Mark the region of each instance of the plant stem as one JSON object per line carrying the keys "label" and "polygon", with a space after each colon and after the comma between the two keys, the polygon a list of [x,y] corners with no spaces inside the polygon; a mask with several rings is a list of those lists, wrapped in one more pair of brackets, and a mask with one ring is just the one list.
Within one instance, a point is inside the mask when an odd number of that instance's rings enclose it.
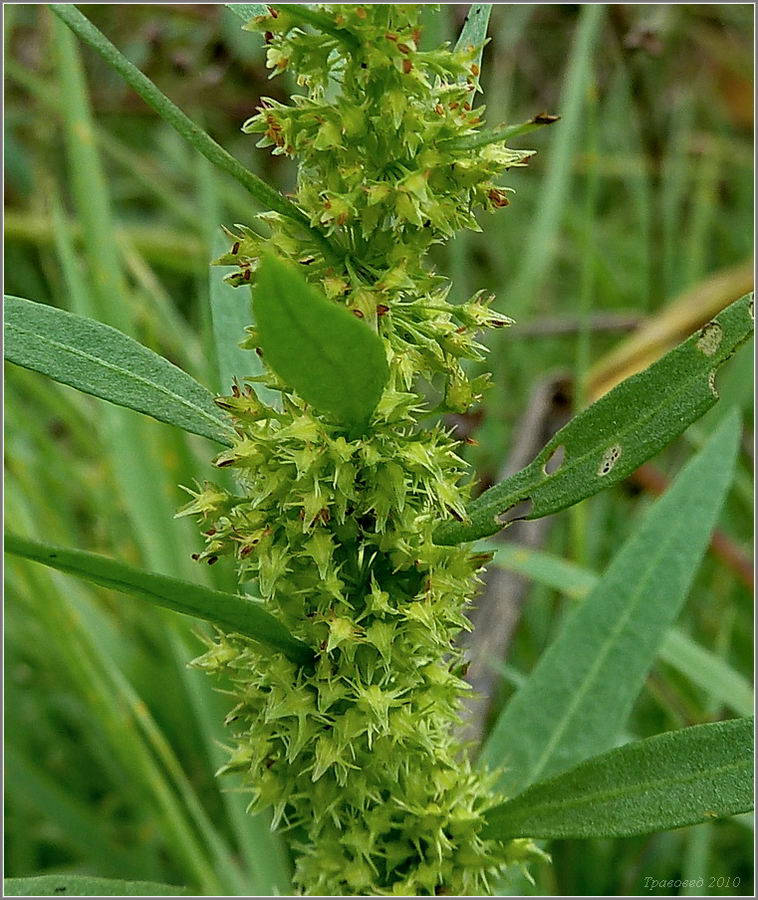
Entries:
{"label": "plant stem", "polygon": [[328,258],[334,258],[334,252],[330,244],[322,234],[311,226],[308,219],[300,209],[250,171],[213,139],[160,91],[158,87],[138,69],[74,6],[66,4],[51,4],[50,8],[77,36],[100,54],[148,104],[188,142],[211,162],[233,177],[261,204],[297,222],[307,230]]}
{"label": "plant stem", "polygon": [[461,150],[475,149],[488,144],[513,138],[534,131],[559,120],[560,116],[540,114],[526,122],[515,125],[500,126],[494,129],[463,137],[442,142],[446,148]]}

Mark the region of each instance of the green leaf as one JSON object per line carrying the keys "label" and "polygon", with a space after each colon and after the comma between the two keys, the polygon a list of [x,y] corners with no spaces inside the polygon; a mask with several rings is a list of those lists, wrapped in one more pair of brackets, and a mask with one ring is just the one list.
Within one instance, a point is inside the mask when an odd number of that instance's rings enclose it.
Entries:
{"label": "green leaf", "polygon": [[732,478],[740,431],[737,416],[732,414],[682,471],[665,494],[655,502],[630,539],[626,541],[589,597],[570,616],[523,686],[506,705],[483,749],[482,760],[491,766],[505,766],[497,785],[508,793],[521,790],[539,778],[547,777],[612,746],[622,728],[657,654],[663,636],[674,621],[689,591]]}
{"label": "green leaf", "polygon": [[521,794],[489,811],[485,836],[502,840],[523,837],[550,839],[600,837],[625,837],[697,824],[751,810],[753,806],[753,717],[694,726],[631,743],[588,760],[562,774],[534,785]]}
{"label": "green leaf", "polygon": [[51,10],[82,40],[99,53],[106,62],[115,69],[145,102],[149,105],[192,146],[205,156],[208,160],[234,178],[263,206],[271,209],[299,223],[318,244],[323,253],[330,258],[334,255],[330,244],[323,234],[311,226],[307,217],[298,207],[245,167],[214,140],[158,89],[156,85],[126,58],[73,4],[50,4]]}
{"label": "green leaf", "polygon": [[382,340],[365,323],[309,285],[293,265],[269,256],[261,263],[253,296],[253,308],[264,359],[282,380],[319,411],[332,414],[358,434],[364,430],[379,400],[388,377],[388,368]]}
{"label": "green leaf", "polygon": [[[503,527],[505,513],[526,501],[531,505],[522,518],[535,519],[560,511],[622,480],[659,451],[714,405],[718,397],[713,381],[716,371],[753,332],[753,295],[749,294],[734,302],[702,329],[643,372],[624,381],[571,421],[554,436],[531,464],[513,476],[486,491],[469,507],[467,521],[443,523],[435,532],[435,542],[448,545],[473,540],[495,533]],[[552,471],[550,465],[554,460],[558,466]]]}
{"label": "green leaf", "polygon": [[64,874],[19,878],[4,878],[4,896],[175,896],[188,895],[185,888],[166,884],[143,881],[130,881]]}
{"label": "green leaf", "polygon": [[5,534],[5,550],[10,553],[85,579],[101,586],[127,594],[171,610],[208,621],[222,629],[244,635],[264,645],[281,652],[296,663],[308,663],[314,655],[308,646],[292,636],[278,620],[263,609],[252,599],[211,589],[206,587],[133,567],[93,553],[53,546],[29,540],[13,534]]}
{"label": "green leaf", "polygon": [[5,358],[11,362],[40,373],[85,392],[227,445],[231,443],[231,429],[215,405],[211,394],[190,376],[165,359],[116,329],[91,319],[18,297],[6,296],[4,305],[5,317]]}
{"label": "green leaf", "polygon": [[256,16],[268,15],[268,8],[266,4],[230,3],[226,3],[224,6],[236,14],[246,23]]}
{"label": "green leaf", "polygon": [[473,61],[481,68],[482,55],[487,36],[488,26],[493,4],[472,4],[469,8],[463,27],[455,46],[456,51],[470,47],[479,47],[479,52]]}
{"label": "green leaf", "polygon": [[[754,707],[753,692],[749,681],[712,651],[704,647],[677,628],[672,628],[665,635],[659,649],[658,658],[671,666],[704,691],[715,701],[726,706],[739,715],[750,715]],[[584,599],[601,579],[596,573],[554,555],[522,546],[509,544],[493,546],[485,544],[476,546],[478,550],[496,552],[490,565],[517,573],[575,599]]]}

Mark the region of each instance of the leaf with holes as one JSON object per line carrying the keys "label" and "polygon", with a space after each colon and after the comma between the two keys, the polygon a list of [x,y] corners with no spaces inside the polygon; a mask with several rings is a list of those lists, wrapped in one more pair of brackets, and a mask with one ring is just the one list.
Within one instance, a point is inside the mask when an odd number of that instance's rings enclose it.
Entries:
{"label": "leaf with holes", "polygon": [[592,758],[562,774],[534,785],[521,794],[489,811],[485,836],[503,840],[521,837],[551,839],[601,837],[625,837],[697,824],[751,810],[753,806],[753,717],[695,726],[634,742]]}
{"label": "leaf with holes", "polygon": [[445,522],[434,533],[435,542],[446,545],[475,540],[495,533],[514,518],[535,519],[558,512],[626,478],[714,405],[718,397],[714,384],[715,372],[753,332],[753,294],[734,302],[696,334],[641,373],[622,382],[560,430],[529,466],[484,493],[468,507],[464,522]]}
{"label": "leaf with holes", "polygon": [[336,302],[331,301],[309,284],[292,264],[267,256],[260,266],[253,295],[253,308],[264,359],[283,381],[320,412],[333,415],[356,435],[364,431],[379,400],[388,376],[388,369],[382,341],[370,327]]}
{"label": "leaf with holes", "polygon": [[229,425],[215,405],[211,394],[189,375],[146,347],[116,329],[91,319],[18,297],[6,296],[4,305],[5,321],[5,357],[8,361],[40,373],[85,392],[227,445],[231,443]]}
{"label": "leaf with holes", "polygon": [[239,633],[284,654],[294,662],[307,664],[313,656],[310,648],[296,638],[273,616],[252,599],[216,590],[156,573],[142,570],[93,553],[48,545],[10,534],[5,535],[5,550],[10,553],[84,579],[104,587],[130,595],[162,607],[205,620],[227,631]]}
{"label": "leaf with holes", "polygon": [[666,634],[684,603],[732,480],[740,433],[739,418],[732,413],[677,477],[667,492],[654,504],[585,601],[570,616],[525,683],[506,705],[485,745],[481,760],[492,767],[503,767],[497,786],[510,794],[612,746],[628,716]]}

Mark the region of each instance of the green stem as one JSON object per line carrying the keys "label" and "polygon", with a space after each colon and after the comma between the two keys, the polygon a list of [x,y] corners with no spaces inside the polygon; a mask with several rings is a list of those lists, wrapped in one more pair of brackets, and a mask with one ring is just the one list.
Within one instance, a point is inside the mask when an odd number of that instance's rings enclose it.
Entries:
{"label": "green stem", "polygon": [[501,126],[496,128],[460,138],[452,139],[443,142],[446,148],[458,150],[465,150],[474,149],[494,142],[503,141],[526,134],[558,121],[560,116],[540,114],[526,122],[515,125]]}
{"label": "green stem", "polygon": [[158,87],[123,55],[75,6],[67,4],[51,4],[50,8],[77,36],[100,54],[148,104],[188,142],[211,162],[233,177],[261,204],[297,222],[308,230],[328,258],[334,258],[334,252],[330,244],[322,234],[311,226],[307,217],[298,207],[251,172],[196,124],[180,109],[160,91]]}

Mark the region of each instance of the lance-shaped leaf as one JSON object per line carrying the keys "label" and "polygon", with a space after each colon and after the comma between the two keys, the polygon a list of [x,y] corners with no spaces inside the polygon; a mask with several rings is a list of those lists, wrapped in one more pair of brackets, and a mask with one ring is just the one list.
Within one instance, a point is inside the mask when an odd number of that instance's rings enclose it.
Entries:
{"label": "lance-shaped leaf", "polygon": [[521,518],[535,519],[560,511],[624,479],[712,407],[718,398],[713,379],[718,368],[753,332],[753,294],[736,301],[698,332],[643,372],[624,381],[576,417],[557,433],[529,466],[485,492],[471,504],[464,522],[445,522],[435,532],[435,542],[449,545],[484,537],[501,530],[517,505],[528,506]]}
{"label": "lance-shaped leaf", "polygon": [[5,357],[8,361],[43,374],[85,392],[227,445],[231,444],[231,428],[214,403],[212,395],[189,375],[162,357],[116,329],[91,319],[18,297],[6,296],[4,305],[5,321]]}
{"label": "lance-shaped leaf", "polygon": [[312,660],[313,654],[308,646],[294,637],[279,621],[252,599],[211,589],[206,587],[141,569],[89,552],[53,546],[29,540],[13,534],[5,534],[5,551],[19,556],[171,610],[205,620],[226,631],[242,634],[263,645],[283,653],[294,662],[305,664]]}
{"label": "lance-shaped leaf", "polygon": [[571,614],[524,684],[506,705],[485,745],[481,759],[492,767],[503,767],[497,786],[507,793],[522,790],[536,780],[550,776],[612,746],[623,727],[666,634],[684,603],[732,479],[740,431],[737,416],[730,415],[649,511],[585,601]]}
{"label": "lance-shaped leaf", "polygon": [[283,381],[320,412],[332,414],[356,435],[364,430],[379,400],[388,376],[388,367],[382,341],[370,327],[338,303],[331,301],[308,283],[293,265],[269,256],[261,263],[253,296],[253,307],[263,358]]}
{"label": "lance-shaped leaf", "polygon": [[479,48],[473,63],[480,69],[484,46],[486,39],[489,21],[493,4],[472,4],[469,8],[463,27],[455,46],[455,50],[464,50],[470,48]]}
{"label": "lance-shaped leaf", "polygon": [[[719,655],[698,643],[678,628],[671,628],[660,643],[658,658],[671,666],[700,688],[715,701],[733,710],[736,715],[749,716],[754,708],[753,693],[750,682]],[[476,548],[496,553],[488,568],[502,568],[519,574],[573,598],[584,599],[599,582],[600,578],[596,573],[552,554],[513,544],[500,544]]]}
{"label": "lance-shaped leaf", "polygon": [[129,881],[77,875],[61,874],[4,879],[4,895],[33,897],[44,896],[179,896],[188,894],[185,888],[166,884],[142,881]]}
{"label": "lance-shaped leaf", "polygon": [[592,758],[561,774],[534,785],[516,797],[487,812],[486,837],[504,840],[521,837],[550,839],[600,837],[625,837],[697,824],[751,810],[753,806],[753,717],[695,726],[634,742]]}

